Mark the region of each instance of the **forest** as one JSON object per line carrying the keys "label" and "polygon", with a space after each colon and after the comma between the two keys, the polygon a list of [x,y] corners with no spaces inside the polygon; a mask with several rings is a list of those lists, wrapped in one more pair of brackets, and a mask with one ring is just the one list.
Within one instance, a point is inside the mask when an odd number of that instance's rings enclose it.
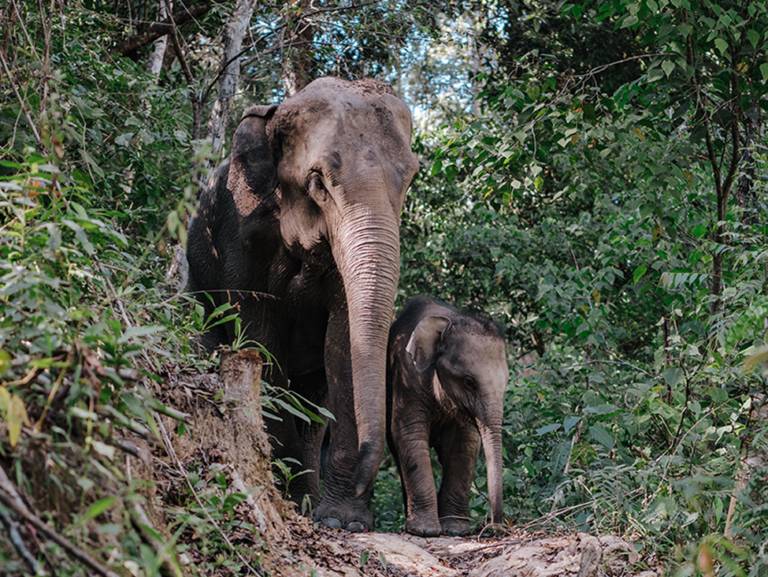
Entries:
{"label": "forest", "polygon": [[[757,0],[1,0],[0,5],[0,575],[112,576],[361,575],[637,575],[767,577],[768,573],[768,130],[768,3]],[[261,422],[287,417],[307,426],[343,420],[323,403],[263,378],[252,445],[264,453],[264,487],[254,489],[226,459],[228,426],[235,413],[215,376],[235,354],[276,370],[275,350],[251,338],[238,305],[213,303],[187,290],[190,266],[184,257],[201,192],[215,188],[217,166],[237,149],[232,136],[250,106],[280,104],[325,75],[348,80],[372,78],[390,85],[412,113],[411,147],[419,166],[404,197],[399,227],[399,274],[393,314],[415,295],[430,295],[459,307],[485,311],[503,330],[509,368],[501,432],[503,522],[488,530],[490,493],[482,453],[469,494],[469,511],[484,562],[501,542],[509,559],[514,544],[531,539],[615,539],[628,546],[627,562],[585,569],[586,552],[574,571],[480,572],[479,561],[459,558],[442,573],[408,573],[374,544],[402,531],[406,522],[400,476],[393,455],[386,453],[372,489],[373,529],[364,548],[347,548],[345,532],[312,525],[310,499],[292,504],[281,495],[302,482],[309,465],[265,450]],[[204,413],[224,423],[202,449],[185,447]],[[230,326],[229,341],[210,352],[200,346],[201,333]]]}

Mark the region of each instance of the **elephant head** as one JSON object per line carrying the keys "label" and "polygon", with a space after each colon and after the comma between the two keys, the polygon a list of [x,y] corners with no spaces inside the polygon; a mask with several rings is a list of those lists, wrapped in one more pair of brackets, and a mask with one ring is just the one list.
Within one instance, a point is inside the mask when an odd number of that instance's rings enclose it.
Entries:
{"label": "elephant head", "polygon": [[322,77],[277,106],[257,106],[247,110],[235,134],[227,182],[243,224],[262,203],[276,203],[281,238],[291,253],[305,259],[325,254],[329,266],[335,266],[340,274],[348,317],[354,402],[360,455],[357,494],[362,495],[371,485],[383,453],[385,433],[385,360],[387,339],[399,274],[399,221],[405,193],[418,167],[418,159],[410,149],[411,117],[408,108],[386,85],[370,80],[352,82]]}
{"label": "elephant head", "polygon": [[470,419],[480,432],[487,468],[487,481],[492,523],[502,523],[502,448],[501,439],[504,393],[509,377],[505,341],[498,327],[491,319],[479,314],[450,316],[436,315],[426,316],[417,324],[406,347],[418,371],[423,372],[434,368],[432,383],[434,397],[447,412]]}

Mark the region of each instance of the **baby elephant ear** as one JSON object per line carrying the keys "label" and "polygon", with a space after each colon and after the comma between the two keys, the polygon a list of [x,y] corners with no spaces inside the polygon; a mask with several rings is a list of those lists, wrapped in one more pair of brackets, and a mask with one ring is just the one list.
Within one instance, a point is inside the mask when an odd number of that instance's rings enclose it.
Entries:
{"label": "baby elephant ear", "polygon": [[246,110],[234,135],[227,184],[240,217],[248,216],[259,204],[263,197],[271,193],[276,185],[276,169],[270,144],[267,139],[266,126],[277,107],[276,105],[251,106]]}
{"label": "baby elephant ear", "polygon": [[411,358],[416,368],[420,372],[424,372],[435,364],[437,347],[445,331],[450,325],[450,321],[447,317],[441,316],[430,316],[421,320],[413,331],[406,346],[406,350]]}

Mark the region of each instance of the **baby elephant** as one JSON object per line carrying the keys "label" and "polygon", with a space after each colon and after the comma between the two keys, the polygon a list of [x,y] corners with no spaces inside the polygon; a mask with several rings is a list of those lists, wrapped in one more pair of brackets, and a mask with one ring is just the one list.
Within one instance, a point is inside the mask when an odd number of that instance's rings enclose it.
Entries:
{"label": "baby elephant", "polygon": [[[387,374],[388,398],[388,441],[402,480],[406,513],[406,531],[419,536],[462,535],[469,531],[469,494],[481,441],[486,458],[492,523],[500,523],[502,518],[502,458],[501,435],[504,393],[508,378],[505,341],[497,325],[482,314],[462,312],[436,299],[417,297],[408,301],[390,329]],[[437,494],[431,465],[430,447],[434,447],[442,469],[442,483]]]}

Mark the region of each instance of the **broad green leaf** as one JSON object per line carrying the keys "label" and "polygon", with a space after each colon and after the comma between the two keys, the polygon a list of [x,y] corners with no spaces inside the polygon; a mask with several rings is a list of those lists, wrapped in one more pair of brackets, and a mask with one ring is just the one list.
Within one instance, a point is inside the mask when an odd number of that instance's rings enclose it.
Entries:
{"label": "broad green leaf", "polygon": [[574,429],[581,419],[581,417],[577,416],[569,416],[565,418],[563,425],[564,433],[568,434]]}
{"label": "broad green leaf", "polygon": [[621,25],[621,28],[627,28],[632,26],[638,23],[638,19],[637,15],[633,14],[629,14],[623,21]]}
{"label": "broad green leaf", "polygon": [[561,423],[551,423],[551,424],[540,427],[535,431],[536,435],[541,436],[553,432],[557,430],[561,427]]}
{"label": "broad green leaf", "polygon": [[722,38],[716,38],[714,43],[716,47],[720,52],[723,56],[727,52],[728,48],[728,44],[726,40]]}
{"label": "broad green leaf", "polygon": [[673,61],[669,60],[665,60],[661,65],[662,68],[666,76],[669,77],[673,71],[675,67],[675,65]]}
{"label": "broad green leaf", "polygon": [[642,264],[635,268],[633,272],[633,283],[636,284],[643,278],[646,273],[648,269],[648,265]]}
{"label": "broad green leaf", "polygon": [[673,387],[677,385],[681,382],[684,377],[684,372],[678,367],[668,367],[663,372],[663,377],[665,381],[669,386]]}
{"label": "broad green leaf", "polygon": [[603,446],[607,449],[612,449],[615,443],[612,434],[603,426],[597,424],[590,426],[589,431],[590,438]]}

